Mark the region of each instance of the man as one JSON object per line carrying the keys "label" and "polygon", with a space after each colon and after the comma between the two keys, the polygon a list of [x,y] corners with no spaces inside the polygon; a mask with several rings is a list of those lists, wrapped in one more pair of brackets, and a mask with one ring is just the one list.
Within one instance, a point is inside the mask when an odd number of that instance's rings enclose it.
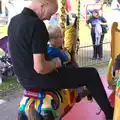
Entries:
{"label": "man", "polygon": [[99,105],[104,112],[106,116],[107,119],[112,118],[113,114],[113,110],[111,107],[106,94],[98,73],[95,68],[66,68],[61,67],[61,62],[59,58],[56,58],[52,60],[50,60],[47,54],[47,43],[49,39],[49,36],[45,25],[43,21],[44,20],[50,19],[51,16],[55,13],[56,13],[58,7],[57,2],[57,0],[33,0],[29,7],[24,9],[20,14],[12,18],[8,29],[9,47],[12,60],[15,72],[19,80],[21,85],[26,89],[36,89],[40,90],[44,88],[45,89],[69,88],[75,88],[86,85],[88,89]]}
{"label": "man", "polygon": [[[28,79],[35,78],[33,77],[38,76],[38,73],[45,74],[46,74],[53,71],[57,65],[57,67],[61,66],[61,63],[59,59],[54,59],[51,61],[46,61],[46,59],[48,60],[47,54],[38,54],[41,53],[47,52],[46,49],[47,46],[45,46],[49,39],[49,36],[46,29],[45,25],[42,20],[50,19],[51,15],[53,15],[57,10],[57,1],[55,0],[54,1],[54,3],[52,2],[53,0],[32,0],[34,1],[30,4],[29,8],[24,8],[24,9],[21,14],[18,15],[12,18],[8,29],[9,43],[10,50],[12,59],[13,59],[13,63],[16,75],[21,78]],[[40,39],[45,39],[44,41],[40,41]],[[34,61],[34,65],[33,67],[33,63]],[[53,7],[53,9],[50,8]],[[38,41],[35,40],[38,39]],[[31,45],[29,44],[32,43]],[[25,83],[20,83],[23,84]]]}

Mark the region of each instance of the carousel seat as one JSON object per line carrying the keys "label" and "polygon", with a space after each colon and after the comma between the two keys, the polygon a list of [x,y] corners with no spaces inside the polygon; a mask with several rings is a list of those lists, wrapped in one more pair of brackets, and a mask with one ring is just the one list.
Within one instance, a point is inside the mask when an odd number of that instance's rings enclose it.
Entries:
{"label": "carousel seat", "polygon": [[24,96],[31,98],[33,98],[38,99],[36,98],[40,99],[44,99],[46,95],[51,96],[55,101],[58,100],[58,102],[60,98],[62,102],[63,101],[62,98],[60,91],[61,90],[52,90],[44,89],[40,90],[32,89],[30,90],[24,90]]}
{"label": "carousel seat", "polygon": [[24,96],[29,97],[38,98],[39,93],[43,92],[41,91],[43,90],[30,89],[32,90],[24,90]]}

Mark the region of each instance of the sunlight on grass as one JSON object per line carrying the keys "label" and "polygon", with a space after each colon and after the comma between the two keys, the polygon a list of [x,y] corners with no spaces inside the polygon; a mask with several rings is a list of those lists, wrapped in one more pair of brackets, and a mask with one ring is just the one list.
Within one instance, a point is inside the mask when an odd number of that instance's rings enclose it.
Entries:
{"label": "sunlight on grass", "polygon": [[0,38],[1,38],[5,36],[7,36],[7,30],[8,26],[0,26]]}
{"label": "sunlight on grass", "polygon": [[19,88],[20,86],[20,85],[17,81],[15,76],[11,77],[10,77],[4,82],[0,85],[0,92],[4,91],[15,88]]}
{"label": "sunlight on grass", "polygon": [[[17,81],[15,76],[13,77],[8,77],[8,79],[1,84],[3,85],[0,85],[0,92],[8,90],[13,88],[17,88],[21,86],[20,85]],[[1,38],[5,36],[7,36],[7,28],[9,27],[5,26],[0,26],[0,38]],[[3,50],[1,48],[0,50],[0,56],[3,56],[5,54]]]}
{"label": "sunlight on grass", "polygon": [[80,27],[79,35],[81,47],[83,45],[89,45],[93,42],[91,42],[90,30],[86,25],[84,22],[80,22],[80,26],[79,29]]}

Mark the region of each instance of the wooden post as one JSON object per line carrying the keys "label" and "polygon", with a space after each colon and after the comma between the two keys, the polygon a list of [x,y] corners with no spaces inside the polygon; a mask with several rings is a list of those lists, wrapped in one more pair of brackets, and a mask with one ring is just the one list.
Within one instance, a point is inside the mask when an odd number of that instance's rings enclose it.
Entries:
{"label": "wooden post", "polygon": [[64,33],[65,30],[65,24],[66,10],[66,0],[61,0],[60,13],[60,25],[63,30]]}
{"label": "wooden post", "polygon": [[77,36],[76,47],[76,51],[75,51],[77,55],[78,53],[80,42],[79,36],[80,24],[80,17],[81,11],[80,10],[81,0],[79,0],[77,1],[78,5],[78,15],[77,24],[77,28],[78,32],[77,30],[78,35]]}
{"label": "wooden post", "polygon": [[[78,31],[79,31],[80,19],[80,0],[78,0],[78,17],[77,21],[78,27]],[[79,35],[78,33],[78,37],[79,39]]]}

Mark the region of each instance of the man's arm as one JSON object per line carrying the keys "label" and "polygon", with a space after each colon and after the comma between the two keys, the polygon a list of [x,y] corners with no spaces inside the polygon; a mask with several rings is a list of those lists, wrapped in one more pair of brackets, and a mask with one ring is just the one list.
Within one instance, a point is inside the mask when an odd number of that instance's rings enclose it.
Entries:
{"label": "man's arm", "polygon": [[51,72],[55,69],[61,66],[61,60],[60,62],[59,58],[56,58],[51,61],[47,61],[45,58],[45,55],[47,51],[47,42],[49,38],[49,36],[46,28],[44,23],[43,22],[38,20],[37,22],[36,20],[36,22],[32,38],[32,48],[33,58],[34,68],[37,73],[43,74],[47,74]]}
{"label": "man's arm", "polygon": [[61,60],[60,62],[59,58],[56,58],[51,61],[46,61],[45,58],[44,54],[33,54],[34,64],[34,68],[36,72],[42,74],[46,74],[51,72],[57,68],[59,68],[61,65]]}

